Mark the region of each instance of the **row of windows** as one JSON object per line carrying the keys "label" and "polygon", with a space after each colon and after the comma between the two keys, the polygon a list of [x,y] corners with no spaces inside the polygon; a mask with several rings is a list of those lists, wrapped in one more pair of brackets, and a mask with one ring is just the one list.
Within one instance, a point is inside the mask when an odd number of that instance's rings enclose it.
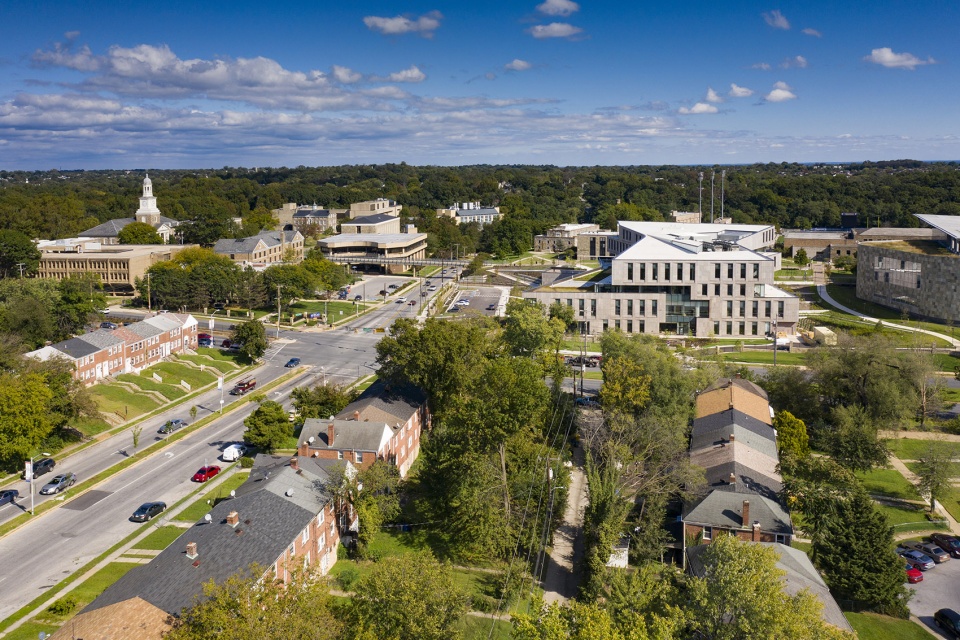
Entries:
{"label": "row of windows", "polygon": [[[638,281],[648,281],[648,275],[651,281],[684,281],[684,273],[685,263],[627,263],[627,281],[634,281],[636,275]],[[726,264],[726,278],[733,280],[738,273],[740,279],[747,279],[749,270],[753,280],[760,280],[760,263],[743,263],[735,264],[731,262]],[[686,281],[696,281],[696,263],[686,263]],[[721,279],[724,270],[723,263],[713,263],[714,279]]]}
{"label": "row of windows", "polygon": [[723,335],[734,336],[744,336],[749,335],[754,336],[765,335],[769,333],[771,329],[771,323],[767,322],[762,323],[763,333],[760,332],[761,328],[760,323],[756,322],[747,323],[743,321],[736,322],[730,321],[721,322],[719,321],[714,321],[713,326],[713,334],[717,336]]}
{"label": "row of windows", "polygon": [[[746,317],[746,301],[742,300],[737,303],[737,317]],[[759,301],[755,300],[751,302],[750,312],[750,317],[759,317]],[[734,301],[727,300],[724,317],[733,317],[734,313]],[[772,310],[772,302],[768,300],[764,302],[764,312],[763,317],[770,318]],[[783,317],[784,313],[784,301],[777,301],[777,317]]]}
{"label": "row of windows", "polygon": [[[626,312],[625,315],[632,316],[634,315],[635,302],[636,302],[637,315],[646,316],[647,305],[645,300],[637,300],[627,299],[625,307]],[[614,315],[620,315],[624,306],[620,299],[614,299]],[[656,316],[658,313],[658,300],[651,300],[650,305],[651,315]]]}

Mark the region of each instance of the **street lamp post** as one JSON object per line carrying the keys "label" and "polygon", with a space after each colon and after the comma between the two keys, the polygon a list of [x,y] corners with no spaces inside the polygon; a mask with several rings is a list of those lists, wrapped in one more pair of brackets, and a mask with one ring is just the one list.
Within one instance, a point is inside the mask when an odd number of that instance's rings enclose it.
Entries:
{"label": "street lamp post", "polygon": [[773,366],[776,367],[777,363],[777,354],[778,348],[777,339],[778,323],[778,319],[776,316],[773,321],[773,347],[774,351],[773,358]]}
{"label": "street lamp post", "polygon": [[39,458],[50,456],[51,453],[43,452],[36,456],[32,456],[30,461],[29,480],[30,487],[31,507],[30,512],[32,517],[35,513],[33,482],[34,478],[34,461]]}

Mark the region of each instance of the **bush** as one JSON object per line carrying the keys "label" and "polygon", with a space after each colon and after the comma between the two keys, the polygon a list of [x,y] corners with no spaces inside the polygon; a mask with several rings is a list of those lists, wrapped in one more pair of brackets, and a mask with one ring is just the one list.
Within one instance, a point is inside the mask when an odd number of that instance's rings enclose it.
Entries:
{"label": "bush", "polygon": [[360,573],[355,567],[348,567],[339,573],[336,579],[339,586],[345,591],[351,591],[353,586],[360,579]]}
{"label": "bush", "polygon": [[77,600],[72,596],[68,595],[52,603],[47,609],[48,612],[57,616],[65,616],[70,614],[77,606]]}
{"label": "bush", "polygon": [[252,468],[255,462],[253,457],[247,456],[242,456],[239,461],[241,468],[248,469]]}
{"label": "bush", "polygon": [[484,613],[492,613],[497,610],[498,600],[486,594],[473,594],[471,598],[471,608],[476,611]]}

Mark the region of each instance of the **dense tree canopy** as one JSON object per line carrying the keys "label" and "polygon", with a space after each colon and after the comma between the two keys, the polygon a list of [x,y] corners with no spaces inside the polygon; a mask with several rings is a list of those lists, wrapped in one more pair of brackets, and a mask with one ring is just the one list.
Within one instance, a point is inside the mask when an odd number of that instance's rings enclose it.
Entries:
{"label": "dense tree canopy", "polygon": [[119,244],[162,244],[163,240],[159,233],[155,230],[153,226],[143,222],[135,221],[123,227],[118,233],[118,240]]}

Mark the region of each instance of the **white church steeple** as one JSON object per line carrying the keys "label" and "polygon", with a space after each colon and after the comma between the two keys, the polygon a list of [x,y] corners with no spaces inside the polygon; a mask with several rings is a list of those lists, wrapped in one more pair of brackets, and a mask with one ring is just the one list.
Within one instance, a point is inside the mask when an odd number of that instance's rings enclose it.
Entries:
{"label": "white church steeple", "polygon": [[155,226],[159,223],[160,211],[157,207],[156,198],[153,194],[152,187],[152,182],[147,174],[143,182],[143,192],[140,198],[140,206],[135,215],[137,221]]}

